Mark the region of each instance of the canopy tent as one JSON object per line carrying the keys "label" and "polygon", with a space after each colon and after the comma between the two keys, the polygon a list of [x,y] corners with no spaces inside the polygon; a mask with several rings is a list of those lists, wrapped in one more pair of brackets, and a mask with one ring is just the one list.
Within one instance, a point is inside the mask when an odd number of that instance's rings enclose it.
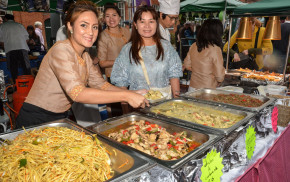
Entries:
{"label": "canopy tent", "polygon": [[215,12],[225,10],[231,10],[236,9],[234,8],[247,4],[237,0],[187,0],[183,2],[182,2],[180,6],[181,8],[181,12]]}
{"label": "canopy tent", "polygon": [[[234,10],[234,14],[230,15],[230,26],[229,30],[231,33],[232,23],[232,19],[235,18],[239,17],[260,16],[290,16],[290,0],[262,0],[257,2],[245,5],[238,7]],[[289,39],[284,68],[283,74],[284,76],[284,82],[285,80],[286,68],[290,51],[290,36],[289,34]],[[227,54],[226,70],[228,70],[229,55],[229,51],[230,47],[229,48],[230,42],[230,33],[228,38],[229,40]]]}
{"label": "canopy tent", "polygon": [[280,13],[285,15],[290,14],[290,0],[261,0],[261,1],[245,5],[238,7],[234,10],[234,14],[244,14],[249,13],[253,15],[258,14],[264,14],[264,16],[273,14]]}
{"label": "canopy tent", "polygon": [[[29,0],[31,1],[23,0],[0,0],[0,9],[8,10],[13,11],[29,11],[28,4],[28,2],[39,2],[40,1]],[[42,2],[48,2],[47,8],[43,9],[44,8],[37,9],[39,8],[36,8],[32,11],[49,12],[61,12],[62,10],[63,0],[49,0],[45,1]],[[120,1],[118,0],[89,0],[95,3],[99,6],[102,6],[106,4],[107,3],[116,3]],[[34,4],[36,7],[36,3]]]}

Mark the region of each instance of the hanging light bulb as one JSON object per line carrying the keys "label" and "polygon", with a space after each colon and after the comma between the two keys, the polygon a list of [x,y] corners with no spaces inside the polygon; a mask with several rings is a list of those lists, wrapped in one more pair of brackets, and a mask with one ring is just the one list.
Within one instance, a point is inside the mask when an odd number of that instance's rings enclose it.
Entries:
{"label": "hanging light bulb", "polygon": [[280,17],[278,16],[272,16],[274,17],[270,17],[268,22],[267,23],[264,35],[264,40],[281,40],[281,32]]}
{"label": "hanging light bulb", "polygon": [[252,37],[252,24],[250,20],[250,17],[242,17],[240,23],[238,30],[237,37],[235,38],[240,39],[251,39]]}

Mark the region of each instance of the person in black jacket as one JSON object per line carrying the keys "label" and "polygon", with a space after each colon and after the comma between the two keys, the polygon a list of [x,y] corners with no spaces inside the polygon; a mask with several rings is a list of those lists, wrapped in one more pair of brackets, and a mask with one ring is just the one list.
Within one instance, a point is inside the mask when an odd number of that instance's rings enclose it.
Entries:
{"label": "person in black jacket", "polygon": [[284,67],[285,66],[287,50],[288,46],[290,30],[290,16],[288,16],[287,18],[286,16],[285,22],[281,24],[281,40],[272,40],[273,48],[273,53],[278,61],[277,65],[277,69],[274,71],[278,73],[283,73]]}

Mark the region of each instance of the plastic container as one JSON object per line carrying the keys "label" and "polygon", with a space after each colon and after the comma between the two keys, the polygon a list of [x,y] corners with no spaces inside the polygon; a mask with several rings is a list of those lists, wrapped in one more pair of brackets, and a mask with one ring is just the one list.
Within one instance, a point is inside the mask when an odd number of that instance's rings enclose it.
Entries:
{"label": "plastic container", "polygon": [[265,89],[266,93],[270,94],[271,95],[285,95],[287,90],[287,87],[286,86],[274,85],[267,85]]}
{"label": "plastic container", "polygon": [[244,89],[240,87],[228,86],[224,86],[226,87],[218,87],[217,89],[228,91],[230,91],[239,93],[243,93]]}

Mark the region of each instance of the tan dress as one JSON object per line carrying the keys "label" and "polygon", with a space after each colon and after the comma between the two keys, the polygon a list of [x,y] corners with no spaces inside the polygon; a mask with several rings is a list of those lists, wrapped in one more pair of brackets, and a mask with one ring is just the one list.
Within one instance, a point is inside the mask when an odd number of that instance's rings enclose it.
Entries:
{"label": "tan dress", "polygon": [[[117,34],[111,33],[106,28],[100,35],[100,37],[98,43],[98,57],[100,61],[115,60],[118,56],[123,46],[127,43],[129,39],[131,34],[129,30],[125,28],[121,28],[121,34]],[[105,68],[105,73],[106,77],[110,77],[112,69],[112,67],[110,68]]]}
{"label": "tan dress", "polygon": [[77,55],[68,39],[63,41],[58,41],[49,51],[44,58],[42,62],[38,73],[34,83],[25,101],[26,102],[52,112],[57,113],[61,113],[67,111],[71,106],[73,102],[76,98],[82,91],[85,87],[89,87],[102,89],[106,89],[111,85],[104,80],[101,74],[97,68],[93,65],[92,60],[87,52],[83,54],[82,58]]}
{"label": "tan dress", "polygon": [[191,68],[192,70],[191,78],[190,83],[190,87],[197,89],[204,88],[216,88],[219,82],[223,82],[225,74],[225,69],[223,66],[223,60],[221,48],[217,46],[213,46],[209,45],[209,47],[204,49],[200,52],[198,52],[197,47],[195,42],[190,48],[186,58],[185,57],[184,64],[185,68]]}

